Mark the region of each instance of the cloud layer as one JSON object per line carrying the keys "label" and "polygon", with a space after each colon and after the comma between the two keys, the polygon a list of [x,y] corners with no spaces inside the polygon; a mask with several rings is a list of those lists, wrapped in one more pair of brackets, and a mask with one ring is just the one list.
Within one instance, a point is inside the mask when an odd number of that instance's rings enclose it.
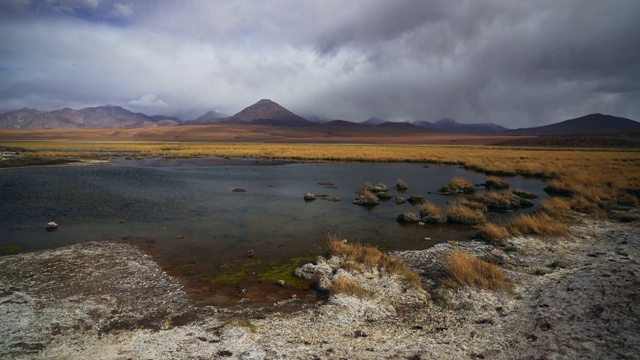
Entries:
{"label": "cloud layer", "polygon": [[360,121],[375,116],[390,120],[435,120],[446,116],[464,122],[494,122],[510,127],[540,125],[597,112],[640,119],[640,1],[542,0],[531,2],[503,0],[408,0],[399,2],[382,0],[252,1],[218,1],[196,0],[179,2],[160,0],[121,1],[98,0],[8,0],[0,4],[0,88],[0,112],[29,107],[45,110],[67,106],[79,107],[109,104],[120,105],[139,111],[194,117],[214,108],[231,114],[263,98],[269,98],[299,114]]}

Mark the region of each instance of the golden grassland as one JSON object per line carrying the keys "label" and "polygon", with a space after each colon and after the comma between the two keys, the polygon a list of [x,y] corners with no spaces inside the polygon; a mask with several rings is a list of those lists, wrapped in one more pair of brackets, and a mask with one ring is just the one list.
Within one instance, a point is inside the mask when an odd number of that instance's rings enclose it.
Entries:
{"label": "golden grassland", "polygon": [[163,142],[97,142],[35,141],[0,141],[0,147],[20,148],[32,151],[31,156],[54,158],[76,158],[87,159],[121,157],[153,157],[182,158],[212,156],[229,157],[253,157],[271,159],[338,161],[419,162],[442,164],[453,164],[492,175],[517,175],[532,176],[546,179],[550,186],[562,194],[578,197],[583,200],[583,205],[620,201],[637,204],[640,196],[640,151],[608,149],[550,149],[514,147],[422,145],[303,144]]}

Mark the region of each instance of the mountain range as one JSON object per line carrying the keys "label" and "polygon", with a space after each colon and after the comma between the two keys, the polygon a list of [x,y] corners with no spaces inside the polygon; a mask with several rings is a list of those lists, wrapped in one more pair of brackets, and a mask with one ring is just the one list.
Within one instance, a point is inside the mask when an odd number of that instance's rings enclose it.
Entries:
{"label": "mountain range", "polygon": [[118,106],[89,107],[77,110],[66,108],[50,111],[40,111],[33,109],[26,109],[0,114],[0,128],[20,128],[35,129],[58,128],[109,128],[170,126],[196,124],[229,124],[274,126],[285,127],[308,127],[333,133],[362,130],[393,133],[432,132],[471,134],[494,134],[535,136],[556,135],[591,134],[634,131],[640,131],[640,123],[636,121],[609,115],[593,114],[545,126],[510,130],[497,124],[489,123],[463,124],[447,117],[436,121],[390,122],[374,117],[359,123],[342,120],[329,120],[319,117],[309,117],[315,120],[322,119],[322,121],[312,121],[297,115],[271,100],[263,99],[231,116],[215,111],[210,111],[195,119],[186,121],[173,116],[157,115],[150,116],[142,113],[136,113]]}

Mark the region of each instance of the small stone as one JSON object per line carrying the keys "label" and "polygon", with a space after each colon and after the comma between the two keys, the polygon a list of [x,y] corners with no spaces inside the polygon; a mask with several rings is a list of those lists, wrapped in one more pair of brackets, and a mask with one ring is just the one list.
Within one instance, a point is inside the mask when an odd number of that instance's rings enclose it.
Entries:
{"label": "small stone", "polygon": [[240,188],[236,188],[232,190],[233,192],[242,193],[248,191],[245,189]]}
{"label": "small stone", "polygon": [[316,195],[311,193],[306,193],[304,196],[304,200],[307,201],[312,201],[316,199]]}
{"label": "small stone", "polygon": [[54,222],[48,222],[45,227],[46,230],[48,231],[52,231],[58,228],[58,224]]}
{"label": "small stone", "polygon": [[284,280],[279,280],[276,282],[276,286],[277,285],[281,287],[284,287],[286,283],[285,282]]}
{"label": "small stone", "polygon": [[254,250],[250,250],[248,251],[247,251],[246,255],[251,258],[255,256],[256,254]]}
{"label": "small stone", "polygon": [[177,234],[176,239],[184,239],[184,236],[182,235],[178,235]]}

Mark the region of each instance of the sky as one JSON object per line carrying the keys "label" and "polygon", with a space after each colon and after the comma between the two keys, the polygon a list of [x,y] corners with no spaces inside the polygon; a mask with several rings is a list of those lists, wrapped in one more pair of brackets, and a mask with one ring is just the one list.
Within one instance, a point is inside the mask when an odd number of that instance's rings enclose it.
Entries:
{"label": "sky", "polygon": [[211,110],[233,114],[261,99],[270,99],[299,115],[358,121],[376,117],[391,121],[433,121],[447,117],[466,123],[491,122],[512,128],[544,125],[597,112],[640,120],[640,0],[185,0],[184,0],[0,0],[0,113],[27,107],[48,111],[65,107],[78,108],[111,104],[152,115],[161,114],[191,119]]}

